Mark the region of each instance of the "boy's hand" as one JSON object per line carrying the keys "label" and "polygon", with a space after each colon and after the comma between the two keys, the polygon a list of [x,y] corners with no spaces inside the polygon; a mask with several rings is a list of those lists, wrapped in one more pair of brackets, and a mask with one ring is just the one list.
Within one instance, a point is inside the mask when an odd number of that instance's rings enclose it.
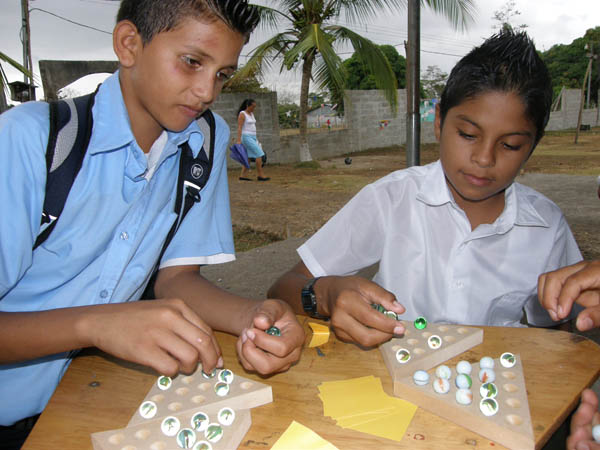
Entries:
{"label": "boy's hand", "polygon": [[191,373],[196,369],[198,362],[202,362],[203,370],[208,373],[217,366],[222,366],[221,351],[210,327],[191,309],[180,299],[162,299],[158,300],[104,305],[92,307],[81,323],[81,333],[87,334],[93,345],[120,358],[149,366],[161,374],[173,376],[180,372]]}
{"label": "boy's hand", "polygon": [[371,347],[386,341],[396,335],[404,334],[404,326],[399,322],[372,308],[371,303],[381,304],[385,309],[401,314],[405,313],[405,308],[398,302],[393,294],[370,280],[358,276],[342,277],[332,277],[323,277],[318,281],[320,293],[326,291],[324,306],[326,312],[330,317],[332,327],[337,336],[343,341],[355,342],[362,346]]}
{"label": "boy's hand", "polygon": [[577,316],[576,325],[580,331],[586,331],[594,327],[600,327],[600,261],[582,262],[540,275],[538,282],[538,296],[542,305],[546,309],[553,320],[558,321],[568,316],[575,301],[586,308]]}
{"label": "boy's hand", "polygon": [[600,444],[595,442],[592,435],[592,427],[600,423],[600,414],[598,411],[598,399],[595,393],[590,388],[583,391],[580,405],[574,414],[571,420],[571,426],[570,435],[567,439],[566,446],[568,450],[600,450]]}
{"label": "boy's hand", "polygon": [[[255,371],[263,375],[284,371],[299,359],[304,341],[304,330],[297,320],[295,315],[288,304],[276,299],[268,299],[261,302],[250,310],[250,315],[247,328],[242,331],[236,345],[239,359],[244,368],[249,371]],[[271,336],[264,331],[274,325],[281,330],[281,336]]]}

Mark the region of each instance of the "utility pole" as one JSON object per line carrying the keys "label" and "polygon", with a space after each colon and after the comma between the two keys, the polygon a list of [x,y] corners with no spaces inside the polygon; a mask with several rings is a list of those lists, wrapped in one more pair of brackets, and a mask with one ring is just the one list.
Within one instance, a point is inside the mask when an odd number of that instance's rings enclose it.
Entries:
{"label": "utility pole", "polygon": [[[593,66],[590,66],[590,73],[588,79],[587,97],[586,100],[586,107],[588,110],[590,106],[590,102],[591,84],[592,76]],[[590,62],[592,61],[594,53],[593,50],[593,43],[590,43],[590,52],[588,56],[590,57]]]}
{"label": "utility pole", "polygon": [[[591,73],[593,62],[595,56],[593,53],[593,46],[586,44],[585,46],[585,50],[590,50],[590,52],[585,56],[589,56],[589,60],[582,84],[581,91],[580,107],[579,110],[575,137],[574,144],[577,144],[580,129],[582,120],[582,116],[584,104],[584,98],[585,91],[586,81],[591,80]],[[589,104],[589,97],[590,89],[588,86],[588,106]]]}
{"label": "utility pole", "polygon": [[407,140],[406,144],[407,160],[407,167],[420,165],[420,100],[419,96],[420,64],[420,0],[408,0],[408,41],[407,62],[408,66],[407,71]]}
{"label": "utility pole", "polygon": [[[29,14],[29,0],[21,0],[22,22],[21,34],[23,51],[23,65],[32,75],[33,69],[31,53],[30,33]],[[33,78],[27,75],[24,75],[24,82],[29,85],[29,100],[35,100],[35,89],[33,83]]]}

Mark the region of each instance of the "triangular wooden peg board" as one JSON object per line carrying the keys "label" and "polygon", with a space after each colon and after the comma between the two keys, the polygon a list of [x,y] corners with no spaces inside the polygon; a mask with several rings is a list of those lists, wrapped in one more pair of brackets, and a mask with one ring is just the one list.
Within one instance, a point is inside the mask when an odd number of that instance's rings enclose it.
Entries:
{"label": "triangular wooden peg board", "polygon": [[508,448],[521,450],[534,449],[535,446],[522,363],[519,355],[515,355],[516,364],[511,368],[502,367],[498,358],[494,359],[495,384],[498,391],[496,399],[498,406],[498,412],[491,416],[485,416],[480,409],[480,402],[482,398],[480,391],[482,383],[478,377],[480,368],[478,363],[473,363],[471,372],[473,401],[470,405],[462,405],[456,402],[456,368],[452,366],[452,376],[450,380],[450,391],[445,394],[439,394],[434,391],[432,384],[435,379],[435,367],[428,370],[430,377],[428,383],[422,386],[416,385],[413,380],[413,373],[394,380],[394,394],[399,397],[415,404],[420,407]]}
{"label": "triangular wooden peg board", "polygon": [[[479,328],[459,325],[433,324],[428,324],[424,330],[417,330],[412,322],[403,321],[406,331],[402,337],[394,338],[380,346],[381,351],[388,369],[394,380],[407,375],[412,376],[416,370],[427,370],[440,364],[462,353],[483,342],[483,329]],[[404,363],[400,363],[397,358],[397,352],[402,349],[406,349],[410,354],[410,359]],[[433,336],[439,336],[441,345],[436,349],[429,348],[428,340]]]}
{"label": "triangular wooden peg board", "polygon": [[[155,450],[179,450],[183,448],[193,448],[203,441],[207,442],[206,447],[215,450],[230,450],[238,447],[251,425],[251,418],[250,411],[246,409],[237,410],[233,408],[234,414],[233,423],[227,426],[221,426],[216,430],[222,430],[222,437],[216,442],[210,442],[207,435],[214,439],[214,435],[210,435],[209,425],[205,423],[206,430],[198,431],[193,429],[192,418],[200,411],[208,416],[210,424],[219,426],[218,414],[223,406],[214,404],[200,407],[195,410],[172,415],[169,419],[175,418],[179,421],[177,429],[172,436],[166,436],[161,430],[161,426],[165,418],[152,419],[142,423],[125,428],[95,433],[91,435],[94,450],[150,449]],[[187,429],[187,435],[179,435],[183,429]]]}
{"label": "triangular wooden peg board", "polygon": [[[172,379],[171,385],[166,389],[159,388],[159,382],[155,383],[142,402],[153,401],[157,408],[156,417],[161,417],[191,410],[197,410],[205,405],[216,405],[227,406],[234,409],[249,409],[273,402],[271,386],[234,374],[233,380],[229,385],[229,392],[223,396],[216,395],[215,387],[218,382],[219,369],[213,378],[207,378],[203,377],[200,365],[197,370],[190,376],[180,375]],[[141,415],[138,409],[129,422],[128,427],[147,421]]]}

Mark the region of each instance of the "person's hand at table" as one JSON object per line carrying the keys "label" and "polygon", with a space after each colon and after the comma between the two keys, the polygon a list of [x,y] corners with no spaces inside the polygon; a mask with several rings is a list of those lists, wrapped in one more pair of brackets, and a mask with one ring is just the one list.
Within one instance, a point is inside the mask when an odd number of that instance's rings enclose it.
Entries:
{"label": "person's hand at table", "polygon": [[[243,367],[249,371],[254,371],[264,375],[284,371],[290,368],[300,357],[305,335],[303,329],[289,305],[278,299],[268,299],[258,303],[249,311],[247,327],[243,330],[238,339],[236,346],[238,357]],[[281,336],[273,336],[265,332],[273,326],[279,328]]]}
{"label": "person's hand at table", "polygon": [[591,389],[587,389],[583,391],[580,405],[574,414],[571,420],[570,435],[567,439],[567,450],[600,450],[600,444],[594,441],[592,434],[592,427],[600,423],[600,414],[598,410],[599,399]]}
{"label": "person's hand at table", "polygon": [[600,261],[582,261],[582,262],[543,274],[538,279],[538,296],[542,306],[546,309],[553,320],[558,321],[568,316],[574,303],[582,305],[585,309],[579,313],[576,322],[577,329],[584,332],[600,325]]}
{"label": "person's hand at table", "polygon": [[357,276],[329,276],[318,279],[318,293],[325,293],[321,296],[324,314],[329,316],[332,328],[339,339],[346,342],[354,342],[365,347],[372,347],[389,340],[395,335],[402,335],[405,330],[401,323],[385,315],[373,308],[371,304],[379,304],[387,310],[395,312],[399,315],[404,313],[405,309],[396,299],[395,295],[370,280]]}
{"label": "person's hand at table", "polygon": [[173,376],[180,372],[193,373],[199,361],[206,372],[210,372],[214,368],[222,365],[221,351],[212,330],[184,301],[177,299],[159,299],[161,300],[104,305],[89,307],[83,315],[80,330],[88,336],[89,343],[114,356],[151,367],[161,374]]}

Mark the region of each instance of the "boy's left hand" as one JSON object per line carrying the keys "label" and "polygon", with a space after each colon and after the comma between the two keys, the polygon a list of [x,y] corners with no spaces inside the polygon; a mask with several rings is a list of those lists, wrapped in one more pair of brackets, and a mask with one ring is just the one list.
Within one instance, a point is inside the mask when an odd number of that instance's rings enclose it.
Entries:
{"label": "boy's left hand", "polygon": [[[251,309],[247,327],[242,331],[236,345],[238,356],[243,367],[249,371],[255,371],[262,375],[285,371],[299,359],[304,341],[304,331],[289,305],[280,300],[268,299],[261,302],[255,307]],[[265,332],[270,326],[275,326],[281,330],[281,336],[271,336]]]}

